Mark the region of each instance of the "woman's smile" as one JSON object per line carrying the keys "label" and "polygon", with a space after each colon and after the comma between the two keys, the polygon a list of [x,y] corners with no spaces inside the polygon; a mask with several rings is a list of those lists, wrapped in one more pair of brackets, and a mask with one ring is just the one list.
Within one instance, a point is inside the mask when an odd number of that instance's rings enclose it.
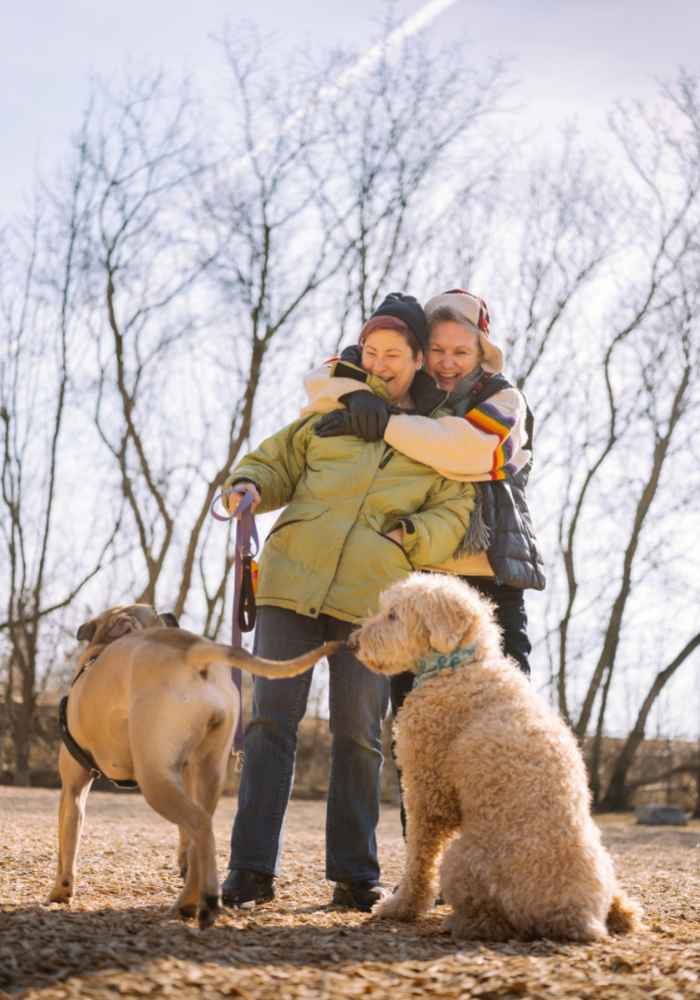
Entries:
{"label": "woman's smile", "polygon": [[362,366],[364,370],[381,379],[385,382],[393,403],[406,408],[412,408],[412,402],[409,391],[416,373],[423,361],[423,353],[418,351],[416,357],[402,333],[392,329],[376,329],[367,336],[362,346]]}
{"label": "woman's smile", "polygon": [[425,366],[426,370],[435,380],[442,390],[451,392],[459,382],[473,371],[482,359],[483,355],[477,334],[460,323],[449,321],[437,323],[430,334]]}

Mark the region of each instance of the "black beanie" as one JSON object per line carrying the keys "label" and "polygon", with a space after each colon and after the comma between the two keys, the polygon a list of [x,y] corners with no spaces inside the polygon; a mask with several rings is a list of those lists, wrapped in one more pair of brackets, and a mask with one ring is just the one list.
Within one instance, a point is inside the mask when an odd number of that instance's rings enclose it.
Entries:
{"label": "black beanie", "polygon": [[392,316],[403,321],[414,334],[422,352],[425,353],[426,345],[426,319],[424,310],[415,297],[401,293],[390,293],[372,314],[371,318],[383,316]]}

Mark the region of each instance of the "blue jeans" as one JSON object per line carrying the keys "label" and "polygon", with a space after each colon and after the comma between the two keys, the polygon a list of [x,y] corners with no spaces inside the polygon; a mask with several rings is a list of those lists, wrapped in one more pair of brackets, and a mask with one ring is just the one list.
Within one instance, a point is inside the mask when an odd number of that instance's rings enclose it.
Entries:
{"label": "blue jeans", "polygon": [[[387,676],[372,673],[343,645],[330,659],[330,725],[332,736],[331,763],[327,808],[326,845],[326,878],[340,883],[379,878],[375,830],[379,816],[380,781],[383,758],[381,747],[382,724],[388,708],[389,686]],[[255,676],[253,713],[244,733],[245,755],[231,845],[229,868],[246,869],[278,876],[285,817],[293,783],[299,721],[305,713],[313,669],[297,677],[271,680]],[[330,640],[345,642],[355,626],[323,614],[316,619],[274,606],[258,607],[255,650],[263,658],[285,661]]]}

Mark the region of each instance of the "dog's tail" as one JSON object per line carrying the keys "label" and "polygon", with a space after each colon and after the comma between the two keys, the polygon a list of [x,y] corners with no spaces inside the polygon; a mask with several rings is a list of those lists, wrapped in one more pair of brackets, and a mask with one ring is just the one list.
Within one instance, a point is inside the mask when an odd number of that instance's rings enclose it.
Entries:
{"label": "dog's tail", "polygon": [[612,934],[631,933],[640,927],[642,912],[641,907],[635,902],[627,897],[621,890],[616,889],[606,920],[607,931]]}
{"label": "dog's tail", "polygon": [[200,663],[224,662],[251,673],[269,678],[279,678],[295,676],[308,670],[321,658],[332,654],[343,644],[339,642],[329,642],[305,654],[287,661],[271,661],[251,654],[239,647],[228,646],[206,640],[202,640],[189,647],[186,653],[187,663],[193,666]]}

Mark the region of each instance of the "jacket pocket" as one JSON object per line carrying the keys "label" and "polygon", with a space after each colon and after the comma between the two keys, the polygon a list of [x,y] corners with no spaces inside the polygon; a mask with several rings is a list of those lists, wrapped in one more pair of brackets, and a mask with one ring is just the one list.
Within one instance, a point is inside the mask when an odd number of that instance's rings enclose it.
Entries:
{"label": "jacket pocket", "polygon": [[397,542],[386,535],[379,532],[377,532],[378,536],[382,539],[389,545],[390,545],[400,553],[411,570],[415,569],[403,547]]}
{"label": "jacket pocket", "polygon": [[269,533],[268,538],[275,534],[281,529],[291,524],[300,522],[311,521],[319,517],[329,510],[329,506],[313,500],[293,500],[284,510]]}

